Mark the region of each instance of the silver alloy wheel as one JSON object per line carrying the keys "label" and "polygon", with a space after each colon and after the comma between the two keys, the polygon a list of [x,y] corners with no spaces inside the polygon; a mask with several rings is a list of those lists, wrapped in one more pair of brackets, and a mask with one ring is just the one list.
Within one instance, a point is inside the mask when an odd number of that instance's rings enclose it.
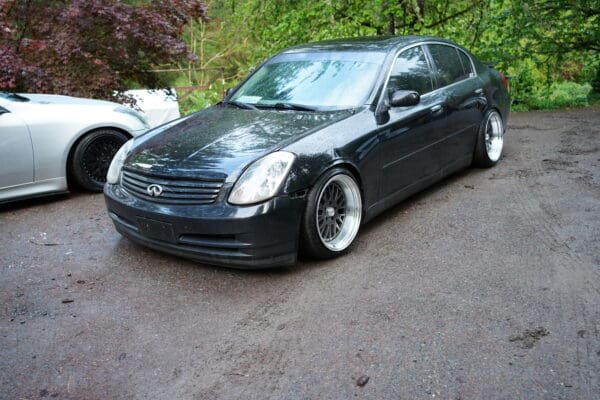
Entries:
{"label": "silver alloy wheel", "polygon": [[317,203],[316,224],[321,242],[326,248],[332,251],[342,251],[350,245],[358,232],[360,225],[362,213],[362,204],[360,191],[356,183],[350,176],[343,174],[339,174],[330,178],[323,187],[319,195]]}
{"label": "silver alloy wheel", "polygon": [[489,159],[493,162],[498,161],[502,153],[503,145],[503,134],[504,132],[502,119],[496,111],[490,113],[486,122],[485,133],[485,139],[486,151]]}

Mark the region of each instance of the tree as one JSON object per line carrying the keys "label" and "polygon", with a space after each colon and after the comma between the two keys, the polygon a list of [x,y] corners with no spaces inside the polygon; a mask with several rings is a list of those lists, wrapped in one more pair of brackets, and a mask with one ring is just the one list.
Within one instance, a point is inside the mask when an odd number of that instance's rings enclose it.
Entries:
{"label": "tree", "polygon": [[535,0],[528,2],[516,1],[513,6],[522,34],[530,37],[536,41],[534,50],[542,54],[562,54],[572,51],[600,51],[600,0]]}
{"label": "tree", "polygon": [[110,99],[115,91],[124,92],[132,83],[151,88],[165,87],[159,76],[150,70],[157,64],[170,63],[193,57],[182,38],[183,28],[190,19],[206,20],[206,4],[200,0],[160,0],[123,2],[115,0],[0,0],[0,90],[28,92],[45,92]]}
{"label": "tree", "polygon": [[472,39],[477,36],[477,30],[483,17],[487,17],[491,0],[326,0],[320,1],[298,0],[290,1],[246,0],[210,0],[212,16],[230,26],[242,37],[251,37],[255,43],[253,51],[259,59],[284,47],[306,42],[341,37],[420,34],[450,37],[472,48]]}
{"label": "tree", "polygon": [[269,0],[209,0],[211,15],[221,28],[215,35],[222,37],[229,35],[247,40],[248,45],[238,50],[234,56],[222,61],[225,66],[232,59],[237,60],[238,76],[243,75],[265,58],[286,47],[301,43],[342,37],[419,34],[448,38],[466,47],[482,60],[496,64],[498,69],[512,76],[511,85],[513,97],[526,102],[537,97],[554,83],[568,81],[583,84],[597,82],[594,87],[600,86],[600,0],[346,0],[291,0],[287,1]]}

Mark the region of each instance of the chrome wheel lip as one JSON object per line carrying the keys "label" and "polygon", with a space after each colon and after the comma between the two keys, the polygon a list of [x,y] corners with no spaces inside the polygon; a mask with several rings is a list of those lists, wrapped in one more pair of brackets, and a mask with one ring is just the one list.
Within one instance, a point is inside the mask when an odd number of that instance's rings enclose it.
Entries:
{"label": "chrome wheel lip", "polygon": [[[360,225],[362,214],[362,202],[359,188],[354,180],[349,176],[345,174],[339,174],[330,178],[324,185],[319,194],[316,205],[315,220],[318,234],[322,244],[328,249],[335,252],[339,252],[345,250],[352,243],[358,232]],[[325,222],[320,217],[320,209],[323,214],[330,214],[331,205],[327,204],[323,204],[325,192],[334,185],[340,188],[344,198],[343,207],[344,211],[343,215],[336,212],[340,209],[335,211],[333,216],[327,218],[333,218],[334,223],[339,220],[342,215],[342,221],[338,231],[331,235],[331,230],[328,231],[323,224]]]}
{"label": "chrome wheel lip", "polygon": [[502,120],[500,116],[497,112],[490,113],[486,122],[484,136],[487,155],[491,162],[495,162],[499,160],[502,153],[503,145],[503,136],[504,132]]}

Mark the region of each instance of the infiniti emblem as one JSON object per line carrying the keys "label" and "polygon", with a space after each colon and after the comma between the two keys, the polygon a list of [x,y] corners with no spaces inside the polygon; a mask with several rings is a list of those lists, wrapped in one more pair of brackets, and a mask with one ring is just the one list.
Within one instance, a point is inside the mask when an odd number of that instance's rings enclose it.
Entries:
{"label": "infiniti emblem", "polygon": [[157,197],[161,195],[163,191],[163,189],[160,185],[156,184],[150,184],[147,188],[146,190],[149,196],[153,197]]}

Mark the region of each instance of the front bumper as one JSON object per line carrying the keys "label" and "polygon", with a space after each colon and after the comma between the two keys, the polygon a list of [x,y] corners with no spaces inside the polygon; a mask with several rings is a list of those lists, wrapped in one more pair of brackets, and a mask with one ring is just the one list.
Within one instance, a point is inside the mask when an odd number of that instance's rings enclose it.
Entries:
{"label": "front bumper", "polygon": [[164,252],[214,265],[248,268],[260,268],[293,265],[296,261],[298,246],[298,234],[305,200],[301,198],[277,197],[261,204],[249,206],[233,206],[223,202],[200,206],[156,204],[140,199],[129,194],[118,185],[107,184],[103,190],[109,214],[117,230],[124,236],[142,245]]}

